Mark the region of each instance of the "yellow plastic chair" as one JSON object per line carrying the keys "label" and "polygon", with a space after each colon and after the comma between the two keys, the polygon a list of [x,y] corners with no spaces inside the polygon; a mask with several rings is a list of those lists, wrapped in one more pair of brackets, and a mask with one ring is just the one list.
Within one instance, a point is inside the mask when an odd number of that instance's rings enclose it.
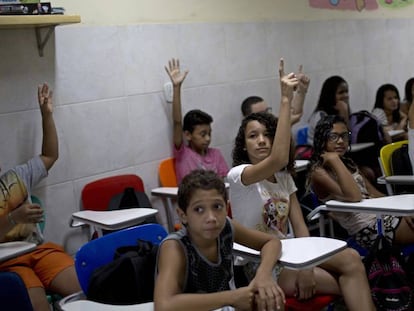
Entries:
{"label": "yellow plastic chair", "polygon": [[175,159],[171,157],[166,159],[162,161],[161,162],[159,166],[159,171],[158,169],[160,183],[162,187],[176,187],[178,186],[177,181],[175,169]]}
{"label": "yellow plastic chair", "polygon": [[[382,177],[387,177],[392,175],[391,164],[391,159],[392,153],[396,150],[400,148],[405,144],[408,144],[408,140],[402,140],[404,141],[400,141],[388,144],[382,147],[380,151],[380,165],[384,176]],[[393,190],[391,185],[387,183],[385,183],[388,194],[391,195],[393,194]],[[381,182],[382,183],[386,181]]]}

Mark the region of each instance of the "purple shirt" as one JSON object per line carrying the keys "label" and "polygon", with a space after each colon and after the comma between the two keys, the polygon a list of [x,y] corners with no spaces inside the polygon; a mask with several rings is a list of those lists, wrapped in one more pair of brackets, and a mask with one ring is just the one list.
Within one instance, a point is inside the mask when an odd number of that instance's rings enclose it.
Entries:
{"label": "purple shirt", "polygon": [[221,177],[225,177],[228,171],[228,167],[226,162],[219,149],[213,148],[208,148],[206,155],[202,156],[191,149],[190,147],[183,143],[178,150],[175,146],[174,149],[175,165],[177,180],[178,185],[185,176],[192,171],[196,169],[201,169],[212,170],[217,173]]}

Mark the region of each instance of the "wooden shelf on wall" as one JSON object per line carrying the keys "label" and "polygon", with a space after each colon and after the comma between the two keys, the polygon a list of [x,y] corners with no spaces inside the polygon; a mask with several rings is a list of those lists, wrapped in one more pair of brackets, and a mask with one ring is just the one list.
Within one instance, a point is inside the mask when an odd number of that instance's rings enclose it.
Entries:
{"label": "wooden shelf on wall", "polygon": [[[34,28],[36,36],[39,55],[43,57],[43,49],[47,42],[55,27],[55,26],[69,24],[78,23],[82,22],[80,16],[76,15],[8,15],[4,16],[0,16],[0,29],[7,29],[30,28]],[[47,30],[45,34],[42,38],[42,29]]]}

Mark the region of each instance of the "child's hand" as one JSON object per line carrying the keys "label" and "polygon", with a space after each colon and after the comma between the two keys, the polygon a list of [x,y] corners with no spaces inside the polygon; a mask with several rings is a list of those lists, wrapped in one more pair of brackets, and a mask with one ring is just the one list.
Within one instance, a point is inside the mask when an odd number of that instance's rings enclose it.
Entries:
{"label": "child's hand", "polygon": [[43,219],[43,211],[42,209],[39,205],[35,204],[25,203],[22,205],[10,212],[11,214],[10,216],[14,222],[23,224],[26,223],[38,223],[42,221]]}
{"label": "child's hand", "polygon": [[44,84],[38,86],[38,101],[40,109],[43,115],[47,113],[52,113],[53,111],[53,101],[52,99],[53,93],[49,88],[48,84],[44,82]]}
{"label": "child's hand", "polygon": [[169,67],[165,66],[165,69],[171,80],[174,86],[180,86],[186,77],[189,71],[187,70],[183,72],[180,71],[180,68],[179,59],[174,59],[174,58],[169,61],[168,66]]}
{"label": "child's hand", "polygon": [[293,72],[288,74],[285,74],[284,69],[284,60],[280,58],[279,71],[280,80],[281,92],[281,96],[283,97],[287,97],[289,101],[289,103],[292,99],[294,90],[297,86],[298,84],[298,80],[296,76]]}
{"label": "child's hand", "polygon": [[303,65],[300,65],[299,68],[298,72],[296,75],[298,82],[297,90],[299,93],[306,94],[310,83],[310,79],[307,75],[303,73]]}
{"label": "child's hand", "polygon": [[249,286],[242,287],[235,289],[237,290],[232,291],[232,294],[234,294],[234,299],[235,303],[232,305],[237,311],[252,310],[252,308],[254,300],[254,292],[253,287],[249,285]]}
{"label": "child's hand", "polygon": [[339,154],[335,152],[324,152],[321,155],[322,160],[323,158],[323,166],[330,165],[332,161],[334,161],[340,159],[339,156]]}
{"label": "child's hand", "polygon": [[258,310],[263,311],[261,310],[271,311],[283,309],[285,302],[285,296],[283,291],[278,285],[271,275],[261,277],[257,276],[251,281],[250,285],[254,287],[255,291],[255,304]]}
{"label": "child's hand", "polygon": [[309,269],[311,270],[303,270],[298,273],[298,276],[296,280],[296,290],[295,297],[300,300],[308,299],[314,296],[316,292],[316,283],[314,274],[313,269]]}
{"label": "child's hand", "polygon": [[339,115],[345,118],[347,118],[349,114],[348,108],[348,104],[346,102],[342,101],[338,101],[335,106],[335,107],[338,111]]}

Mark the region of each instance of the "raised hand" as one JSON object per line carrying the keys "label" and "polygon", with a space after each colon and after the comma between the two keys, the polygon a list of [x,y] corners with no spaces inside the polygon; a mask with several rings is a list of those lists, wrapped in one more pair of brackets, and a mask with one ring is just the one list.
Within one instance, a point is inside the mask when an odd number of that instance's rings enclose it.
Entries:
{"label": "raised hand", "polygon": [[296,75],[296,76],[298,80],[298,85],[297,89],[300,93],[305,94],[307,91],[310,83],[310,79],[307,75],[303,73],[303,65],[300,65],[299,68],[298,72]]}
{"label": "raised hand", "polygon": [[179,59],[175,59],[173,58],[168,62],[168,66],[169,67],[165,66],[165,69],[171,80],[174,86],[180,86],[186,77],[189,71],[187,69],[183,72],[180,71],[180,66]]}
{"label": "raised hand", "polygon": [[53,94],[52,90],[50,90],[48,85],[47,83],[43,83],[43,84],[38,86],[38,101],[40,109],[42,113],[42,115],[46,113],[52,113],[53,111],[53,99],[52,101]]}
{"label": "raised hand", "polygon": [[281,93],[282,97],[286,97],[291,101],[293,97],[293,93],[298,84],[298,80],[295,74],[292,72],[288,74],[285,74],[284,65],[284,60],[280,58],[279,69],[279,75],[280,79]]}

